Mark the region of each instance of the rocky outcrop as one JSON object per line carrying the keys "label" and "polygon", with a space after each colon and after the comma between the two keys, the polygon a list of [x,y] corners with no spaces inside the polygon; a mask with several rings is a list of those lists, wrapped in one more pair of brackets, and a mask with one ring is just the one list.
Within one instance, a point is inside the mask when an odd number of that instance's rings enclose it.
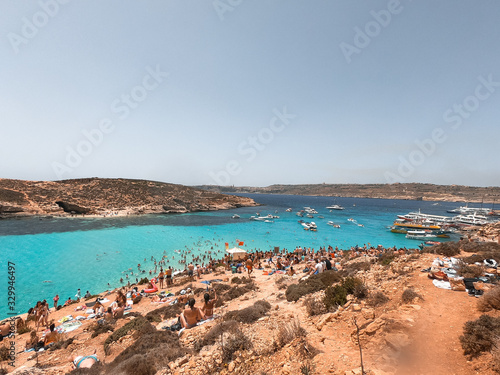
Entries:
{"label": "rocky outcrop", "polygon": [[272,185],[265,187],[244,187],[203,185],[197,187],[208,190],[220,192],[281,194],[302,195],[348,197],[369,198],[398,199],[434,201],[477,202],[491,203],[500,200],[500,187],[476,187],[456,185],[441,185],[417,183],[396,183],[392,184],[313,184],[291,185]]}
{"label": "rocky outcrop", "polygon": [[4,217],[19,215],[62,215],[87,214],[101,215],[116,214],[178,213],[226,209],[257,205],[252,199],[211,192],[175,184],[141,180],[88,178],[84,179],[68,180],[49,182],[0,179],[0,214]]}

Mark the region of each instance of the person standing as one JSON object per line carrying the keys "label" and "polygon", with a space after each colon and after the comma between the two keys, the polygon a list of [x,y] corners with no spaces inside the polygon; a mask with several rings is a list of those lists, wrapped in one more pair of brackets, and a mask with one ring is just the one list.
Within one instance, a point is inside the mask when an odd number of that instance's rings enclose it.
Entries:
{"label": "person standing", "polygon": [[172,269],[170,265],[167,270],[166,268],[166,282],[167,286],[169,286],[173,284],[172,273]]}
{"label": "person standing", "polygon": [[81,292],[80,287],[77,291],[76,295],[75,295],[77,303],[78,302],[79,302],[81,298]]}
{"label": "person standing", "polygon": [[59,297],[57,293],[56,295],[53,299],[54,309],[57,310],[57,304],[58,306]]}
{"label": "person standing", "polygon": [[160,269],[160,273],[158,275],[159,285],[160,289],[163,289],[164,287],[164,279],[165,275],[163,271],[163,270],[162,266]]}

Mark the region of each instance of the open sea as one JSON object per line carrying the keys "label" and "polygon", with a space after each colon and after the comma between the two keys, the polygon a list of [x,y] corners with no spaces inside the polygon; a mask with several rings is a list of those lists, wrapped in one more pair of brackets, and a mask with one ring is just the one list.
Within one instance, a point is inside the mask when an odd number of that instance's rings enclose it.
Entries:
{"label": "open sea", "polygon": [[[0,220],[0,270],[2,282],[0,286],[0,318],[5,318],[10,314],[24,313],[39,300],[47,299],[52,307],[52,297],[59,293],[61,304],[69,297],[73,298],[80,287],[82,294],[89,290],[93,295],[108,289],[108,282],[113,288],[120,286],[120,278],[128,274],[132,283],[137,276],[137,263],[141,264],[144,270],[154,269],[151,255],[158,260],[167,255],[173,268],[184,269],[184,265],[176,263],[181,258],[174,250],[190,250],[192,255],[203,254],[210,250],[218,258],[223,256],[226,242],[232,247],[240,241],[245,243],[241,247],[248,250],[269,250],[276,246],[292,250],[297,246],[317,248],[330,245],[349,250],[351,246],[366,244],[415,248],[419,245],[419,241],[406,239],[404,234],[393,234],[386,228],[392,224],[397,214],[403,214],[420,209],[423,213],[445,215],[447,209],[459,207],[460,203],[356,198],[338,198],[286,195],[240,194],[252,198],[263,206],[212,212],[181,214],[99,218],[32,218]],[[15,307],[10,311],[8,307],[8,262],[15,263]],[[281,216],[270,223],[248,220],[258,212],[263,216],[270,214]],[[313,219],[295,216],[306,205],[319,211]],[[316,222],[318,232],[305,231],[299,223],[299,219]],[[325,208],[335,203],[346,208],[342,211],[331,211]],[[330,221],[340,224],[342,228],[334,228],[326,224]],[[355,219],[362,227],[349,222],[349,218]],[[236,212],[241,219],[231,218]],[[293,212],[284,212],[289,206]]]}

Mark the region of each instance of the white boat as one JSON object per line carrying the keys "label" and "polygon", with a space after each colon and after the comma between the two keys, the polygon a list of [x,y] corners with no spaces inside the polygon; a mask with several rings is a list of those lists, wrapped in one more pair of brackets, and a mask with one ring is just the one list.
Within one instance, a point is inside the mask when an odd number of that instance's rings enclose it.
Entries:
{"label": "white boat", "polygon": [[304,211],[309,214],[317,214],[318,212],[314,209],[310,207],[304,207]]}
{"label": "white boat", "polygon": [[326,207],[327,209],[334,210],[344,210],[345,208],[337,204],[333,204],[333,205]]}
{"label": "white boat", "polygon": [[475,215],[473,214],[480,215],[487,215],[492,211],[491,209],[481,208],[468,207],[468,204],[464,205],[466,206],[461,206],[458,208],[450,210],[447,210],[447,212],[452,213],[454,213],[462,215]]}
{"label": "white boat", "polygon": [[470,214],[468,215],[459,215],[453,218],[454,222],[461,224],[476,225],[484,225],[488,223],[488,218],[484,216],[475,214]]}
{"label": "white boat", "polygon": [[314,218],[314,216],[310,214],[307,214],[306,217],[310,218]]}
{"label": "white boat", "polygon": [[288,212],[292,212],[292,208],[289,208],[284,211]]}
{"label": "white boat", "polygon": [[453,221],[451,217],[445,216],[426,214],[420,212],[420,210],[417,212],[411,212],[405,215],[396,215],[399,216],[397,217],[406,221],[425,221],[430,224],[433,223],[450,223]]}
{"label": "white boat", "polygon": [[305,230],[315,230],[317,229],[317,225],[313,222],[305,222],[300,224],[304,227]]}
{"label": "white boat", "polygon": [[437,237],[433,234],[426,231],[418,230],[411,230],[407,232],[406,237],[406,238],[411,239],[425,239],[433,238]]}
{"label": "white boat", "polygon": [[231,217],[234,219],[238,219],[241,217],[239,215],[235,214]]}

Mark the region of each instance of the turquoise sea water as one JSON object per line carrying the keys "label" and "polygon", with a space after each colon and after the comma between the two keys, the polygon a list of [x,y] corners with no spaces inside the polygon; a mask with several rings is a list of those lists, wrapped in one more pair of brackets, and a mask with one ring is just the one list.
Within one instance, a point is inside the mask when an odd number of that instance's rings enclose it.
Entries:
{"label": "turquoise sea water", "polygon": [[[176,258],[169,263],[175,268],[184,268],[176,262],[181,258],[174,250],[191,250],[192,254],[204,254],[211,249],[223,256],[226,241],[232,246],[237,244],[237,240],[245,242],[243,248],[267,250],[276,246],[293,250],[296,246],[317,247],[330,245],[345,249],[355,245],[367,244],[416,248],[420,242],[406,239],[404,235],[391,233],[387,228],[394,220],[397,215],[420,209],[425,213],[445,215],[446,209],[457,207],[457,203],[440,203],[416,201],[352,198],[339,198],[334,202],[346,207],[344,211],[330,211],[324,207],[334,204],[333,198],[301,196],[244,194],[253,198],[264,206],[225,211],[172,215],[155,215],[136,217],[90,219],[65,218],[0,220],[0,271],[5,284],[0,286],[0,318],[6,317],[9,313],[7,301],[7,261],[16,264],[16,304],[15,313],[23,313],[38,300],[47,299],[51,305],[54,294],[59,294],[61,302],[74,295],[79,287],[83,294],[88,290],[93,294],[106,290],[108,283],[113,287],[121,286],[119,280],[130,267],[135,272],[130,281],[135,281],[138,262],[147,270],[154,268],[151,256],[159,260],[164,254]],[[258,211],[262,216],[275,213],[281,217],[272,223],[256,222],[248,219]],[[296,212],[305,206],[310,206],[318,211],[314,219],[296,217]],[[298,219],[317,222],[318,232],[304,231]],[[340,224],[342,228],[334,228],[325,224],[330,220]],[[352,217],[365,227],[360,227],[349,222]],[[231,219],[234,213],[240,214],[241,219]],[[293,208],[293,212],[284,212],[287,207]]]}

